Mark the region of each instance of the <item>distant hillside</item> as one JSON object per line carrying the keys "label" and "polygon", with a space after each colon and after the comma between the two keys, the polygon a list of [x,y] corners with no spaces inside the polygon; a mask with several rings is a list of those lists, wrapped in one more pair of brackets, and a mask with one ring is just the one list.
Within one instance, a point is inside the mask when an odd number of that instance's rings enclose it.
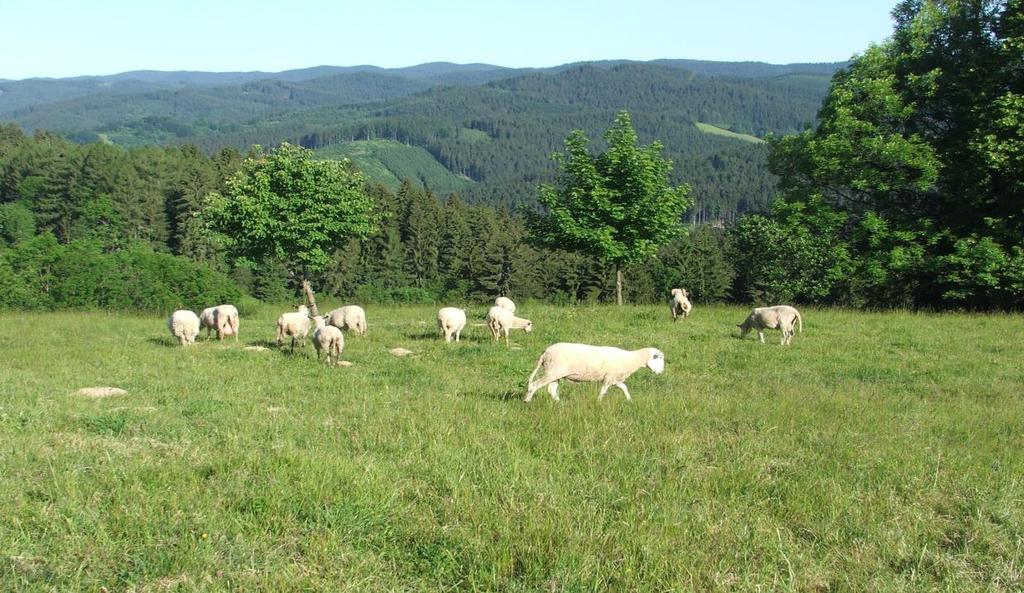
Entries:
{"label": "distant hillside", "polygon": [[[587,131],[600,149],[600,135],[620,109],[629,109],[642,140],[661,139],[668,155],[676,161],[676,180],[690,182],[708,217],[733,217],[737,211],[760,208],[771,200],[774,182],[765,169],[765,147],[756,141],[766,135],[794,132],[812,124],[833,72],[844,64],[771,64],[660,60],[653,62],[609,61],[565,65],[544,69],[511,69],[483,64],[434,63],[390,70],[369,66],[340,67],[324,66],[278,73],[131,72],[108,77],[0,82],[0,120],[12,120],[27,130],[48,128],[78,141],[103,140],[130,147],[151,144],[194,144],[209,152],[229,145],[243,150],[252,144],[274,145],[284,140],[321,151],[322,155],[347,155],[389,186],[406,177],[424,182],[438,192],[457,190],[474,201],[532,202],[538,183],[550,179],[554,171],[549,158],[573,128]],[[62,97],[46,103],[46,96]]]}

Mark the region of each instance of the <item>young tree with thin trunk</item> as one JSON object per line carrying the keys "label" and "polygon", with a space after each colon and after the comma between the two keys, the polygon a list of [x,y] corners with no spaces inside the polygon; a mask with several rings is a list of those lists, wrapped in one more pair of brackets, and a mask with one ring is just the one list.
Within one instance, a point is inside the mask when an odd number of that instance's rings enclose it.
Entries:
{"label": "young tree with thin trunk", "polygon": [[622,111],[617,114],[613,126],[603,134],[608,146],[607,151],[595,157],[588,150],[589,140],[581,129],[573,131],[565,141],[566,151],[552,156],[563,171],[558,186],[540,185],[538,200],[547,210],[543,215],[529,215],[532,238],[539,243],[592,255],[614,266],[616,277],[616,302],[623,304],[623,267],[655,255],[659,246],[673,238],[681,229],[682,215],[692,204],[689,185],[672,186],[668,181],[673,162],[660,156],[664,146],[658,140],[646,146],[640,146],[628,112]]}
{"label": "young tree with thin trunk", "polygon": [[364,177],[346,161],[313,160],[311,151],[285,143],[266,155],[257,147],[255,154],[243,162],[240,170],[227,181],[228,195],[212,194],[204,214],[211,229],[219,233],[226,250],[243,264],[272,259],[283,263],[290,276],[300,280],[314,316],[318,313],[308,278],[324,269],[331,262],[334,251],[353,238],[363,238],[372,230],[377,218],[374,199],[364,191]]}

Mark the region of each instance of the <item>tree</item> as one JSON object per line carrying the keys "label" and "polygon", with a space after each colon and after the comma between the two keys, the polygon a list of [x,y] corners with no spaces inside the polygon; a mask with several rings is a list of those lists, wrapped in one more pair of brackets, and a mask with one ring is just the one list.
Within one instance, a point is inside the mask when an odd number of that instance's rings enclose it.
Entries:
{"label": "tree", "polygon": [[1024,30],[1023,0],[902,0],[893,11],[896,29],[887,42],[871,47],[835,76],[819,114],[819,128],[772,142],[770,169],[781,178],[779,187],[790,212],[818,200],[848,217],[837,237],[852,249],[852,268],[865,275],[856,282],[874,293],[867,300],[883,306],[892,295],[904,299],[909,285],[915,304],[932,306],[1011,307],[1024,305],[1024,294],[1008,287],[1019,286],[1019,253],[1024,247]]}
{"label": "tree", "polygon": [[373,229],[376,218],[373,199],[364,191],[364,179],[347,161],[313,161],[311,151],[285,143],[266,155],[259,149],[242,163],[241,169],[227,182],[228,194],[211,193],[205,214],[211,228],[220,235],[225,248],[244,265],[267,259],[280,261],[292,276],[300,279],[315,316],[317,311],[308,280],[311,274],[319,273],[331,262],[334,252],[352,238],[363,238]]}
{"label": "tree", "polygon": [[565,141],[565,154],[557,153],[551,157],[561,167],[561,178],[557,187],[545,184],[540,186],[537,200],[548,210],[544,215],[530,215],[531,236],[541,244],[560,247],[592,255],[614,266],[616,281],[616,302],[622,304],[622,270],[624,266],[653,256],[660,245],[671,239],[679,231],[683,214],[693,203],[688,197],[690,189],[688,185],[672,186],[668,183],[673,162],[661,157],[663,146],[658,140],[646,146],[637,146],[637,136],[627,111],[617,113],[614,124],[603,134],[609,150],[595,157],[588,150],[589,140],[581,129],[573,131]]}

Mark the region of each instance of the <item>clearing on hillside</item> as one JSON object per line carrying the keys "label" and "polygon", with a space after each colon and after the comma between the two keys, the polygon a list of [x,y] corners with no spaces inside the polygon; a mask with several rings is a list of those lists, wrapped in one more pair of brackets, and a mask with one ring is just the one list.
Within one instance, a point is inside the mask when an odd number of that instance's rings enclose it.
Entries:
{"label": "clearing on hillside", "polygon": [[328,159],[350,158],[370,179],[380,182],[395,191],[405,179],[425,185],[437,194],[441,194],[463,190],[474,183],[467,178],[456,174],[447,169],[422,147],[408,145],[391,140],[367,140],[350,142],[326,147],[316,151],[317,158]]}

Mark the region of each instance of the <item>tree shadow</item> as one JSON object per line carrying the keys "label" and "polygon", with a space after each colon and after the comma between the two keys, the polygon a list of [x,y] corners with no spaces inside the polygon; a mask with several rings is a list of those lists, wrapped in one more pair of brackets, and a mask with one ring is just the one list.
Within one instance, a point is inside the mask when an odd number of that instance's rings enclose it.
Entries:
{"label": "tree shadow", "polygon": [[167,336],[163,336],[159,337],[155,336],[151,336],[147,338],[148,342],[155,345],[171,348],[178,348],[182,347],[179,343],[177,339]]}

